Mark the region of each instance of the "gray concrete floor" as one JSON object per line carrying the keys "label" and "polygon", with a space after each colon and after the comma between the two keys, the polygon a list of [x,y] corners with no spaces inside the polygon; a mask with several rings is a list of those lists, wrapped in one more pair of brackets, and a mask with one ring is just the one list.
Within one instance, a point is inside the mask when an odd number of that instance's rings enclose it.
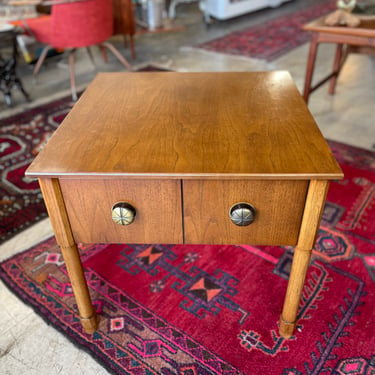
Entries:
{"label": "gray concrete floor", "polygon": [[[151,63],[179,71],[240,71],[289,70],[299,89],[302,91],[308,48],[306,44],[270,63],[260,60],[206,52],[193,48],[196,44],[295,10],[318,0],[295,0],[276,9],[266,9],[234,19],[222,22],[215,22],[207,29],[196,3],[180,5],[177,9],[177,22],[185,25],[186,31],[160,34],[147,34],[137,35],[135,41],[137,56],[136,60],[131,59],[129,50],[124,48],[120,37],[115,37],[112,41],[128,59],[135,69]],[[0,374],[106,374],[108,373],[87,354],[73,345],[63,336],[45,323],[28,307],[21,302],[0,283]],[[325,137],[334,140],[373,150],[375,141],[373,106],[375,93],[375,58],[363,55],[351,55],[344,67],[337,86],[336,95],[329,96],[325,85],[311,95],[309,107]],[[14,113],[64,95],[69,95],[69,74],[65,55],[50,59],[39,75],[38,81],[33,83],[31,66],[20,64],[19,71],[26,89],[30,92],[34,102],[26,104],[18,93],[14,92],[14,108],[7,110],[0,96],[0,118]],[[49,219],[46,219],[0,246],[0,261],[52,235]],[[77,85],[84,89],[98,71],[119,71],[123,69],[114,57],[109,55],[111,61],[107,64],[103,63],[98,53],[96,55],[97,66],[93,67],[84,50],[77,53]],[[322,76],[331,67],[333,55],[333,47],[328,45],[320,49],[317,64],[316,77]]]}

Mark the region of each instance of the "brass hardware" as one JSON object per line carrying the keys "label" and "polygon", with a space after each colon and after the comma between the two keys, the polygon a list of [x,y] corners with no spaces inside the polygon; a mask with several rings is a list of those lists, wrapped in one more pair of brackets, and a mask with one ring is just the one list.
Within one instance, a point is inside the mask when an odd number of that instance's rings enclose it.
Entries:
{"label": "brass hardware", "polygon": [[234,204],[230,209],[229,214],[231,220],[235,225],[240,226],[248,226],[254,221],[256,213],[256,209],[251,204],[244,202]]}
{"label": "brass hardware", "polygon": [[112,219],[116,224],[123,225],[130,225],[134,220],[136,216],[136,210],[130,203],[126,202],[118,202],[113,205],[111,209],[112,213]]}

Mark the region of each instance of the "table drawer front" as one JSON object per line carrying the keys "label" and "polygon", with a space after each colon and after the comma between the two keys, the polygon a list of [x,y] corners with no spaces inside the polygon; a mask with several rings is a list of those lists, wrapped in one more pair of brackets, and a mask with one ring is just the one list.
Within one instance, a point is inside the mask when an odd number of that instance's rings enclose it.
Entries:
{"label": "table drawer front", "polygon": [[[201,243],[212,244],[217,243],[228,244],[235,243],[239,244],[278,245],[296,245],[308,187],[308,181],[263,181],[241,180],[236,181],[224,180],[183,180],[184,200],[184,222],[185,242],[195,244]],[[256,209],[255,220],[248,226],[238,226],[232,223],[229,216],[230,207],[239,202],[248,202]]]}
{"label": "table drawer front", "polygon": [[[181,189],[180,180],[122,180],[112,179],[94,180],[60,179],[60,184],[74,237],[77,242],[94,243],[182,243],[182,230]],[[129,225],[118,225],[112,219],[111,209],[114,204],[122,201],[130,203],[136,210],[135,220]]]}

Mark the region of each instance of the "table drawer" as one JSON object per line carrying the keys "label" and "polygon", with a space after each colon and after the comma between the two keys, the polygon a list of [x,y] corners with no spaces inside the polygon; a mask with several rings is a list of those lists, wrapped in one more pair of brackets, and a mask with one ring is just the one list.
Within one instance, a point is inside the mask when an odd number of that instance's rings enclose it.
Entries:
{"label": "table drawer", "polygon": [[[181,190],[180,180],[137,180],[105,179],[101,180],[59,179],[60,185],[74,237],[77,242],[90,243],[178,243],[183,242],[182,229]],[[135,220],[129,225],[120,225],[113,222],[111,209],[114,204],[122,201],[130,203],[136,210]]]}
{"label": "table drawer", "polygon": [[[307,192],[308,181],[302,180],[295,181],[285,180],[278,181],[270,180],[263,181],[255,180],[183,180],[184,200],[184,223],[185,243],[197,244],[201,243],[210,244],[233,244],[295,245],[297,241]],[[232,223],[229,214],[231,207],[238,202],[247,202],[256,208],[255,219],[249,226],[238,226]]]}

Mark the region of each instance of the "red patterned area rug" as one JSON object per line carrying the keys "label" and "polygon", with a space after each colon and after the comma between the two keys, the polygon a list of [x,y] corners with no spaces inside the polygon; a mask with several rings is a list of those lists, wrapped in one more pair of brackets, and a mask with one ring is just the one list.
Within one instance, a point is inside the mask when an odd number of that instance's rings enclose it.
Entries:
{"label": "red patterned area rug", "polygon": [[[4,242],[47,216],[46,211],[37,181],[29,179],[24,176],[25,171],[38,152],[57,128],[72,107],[71,96],[34,108],[13,116],[0,120],[0,243]],[[150,64],[137,71],[164,71],[166,70]]]}
{"label": "red patterned area rug", "polygon": [[301,30],[301,26],[312,20],[330,12],[336,8],[336,1],[329,0],[283,16],[275,18],[261,24],[231,33],[223,37],[197,45],[196,47],[211,51],[255,58],[271,61],[289,52],[295,48],[309,41],[310,37],[310,33]]}
{"label": "red patterned area rug", "polygon": [[146,245],[119,244],[81,246],[81,254],[91,294],[100,318],[99,330],[91,335],[82,331],[63,260],[54,239],[50,239],[1,263],[0,277],[14,293],[78,346],[87,351],[111,372],[118,374],[243,374],[292,375],[329,373],[334,375],[353,374],[369,375],[375,373],[374,301],[375,297],[375,153],[336,143],[329,142],[345,173],[344,180],[332,183],[300,306],[298,330],[289,341],[278,336],[277,324],[286,288],[292,256],[292,249],[288,247],[219,246],[173,245],[160,244]]}

